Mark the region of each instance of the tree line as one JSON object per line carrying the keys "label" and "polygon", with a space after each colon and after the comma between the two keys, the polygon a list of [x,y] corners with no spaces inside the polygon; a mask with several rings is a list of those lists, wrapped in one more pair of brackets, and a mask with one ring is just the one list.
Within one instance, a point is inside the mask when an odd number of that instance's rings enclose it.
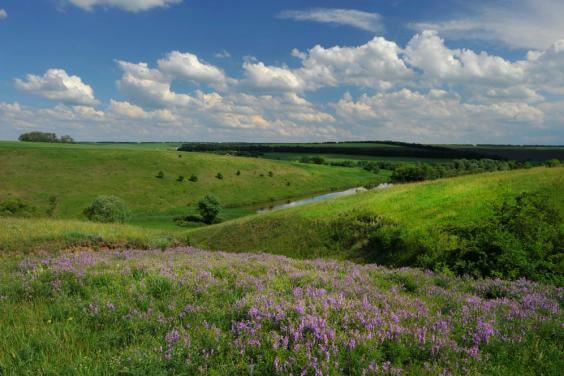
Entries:
{"label": "tree line", "polygon": [[19,141],[28,142],[37,142],[58,143],[75,143],[74,139],[68,135],[64,135],[59,138],[55,133],[32,131],[33,132],[24,133],[19,136]]}

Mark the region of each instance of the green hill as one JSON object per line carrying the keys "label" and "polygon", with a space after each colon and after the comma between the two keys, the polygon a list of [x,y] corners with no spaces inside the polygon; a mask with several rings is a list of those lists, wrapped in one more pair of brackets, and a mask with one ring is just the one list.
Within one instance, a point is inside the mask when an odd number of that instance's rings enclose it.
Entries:
{"label": "green hill", "polygon": [[[564,201],[561,196],[564,183],[564,168],[533,168],[535,169],[480,174],[413,184],[398,185],[385,190],[374,190],[353,196],[335,199],[304,206],[251,216],[221,224],[194,230],[191,234],[192,243],[207,249],[231,251],[249,251],[273,253],[302,258],[331,257],[381,262],[399,265],[409,264],[411,255],[401,250],[407,244],[411,250],[419,248],[432,252],[457,249],[457,238],[448,232],[449,228],[467,226],[478,223],[492,214],[492,204],[501,202],[504,198],[524,192],[540,192],[547,196],[548,205],[556,209],[560,214],[564,213]],[[385,259],[379,257],[377,249],[368,258],[361,252],[363,229],[377,229],[387,224],[392,229],[400,232],[400,239],[382,239],[381,248],[389,247],[394,250],[392,256]]]}
{"label": "green hill", "polygon": [[[57,196],[57,206],[54,212],[54,218],[75,219],[80,218],[82,210],[99,194],[114,194],[125,200],[133,213],[133,223],[159,227],[171,222],[170,215],[186,213],[186,205],[192,205],[208,193],[214,194],[227,209],[223,214],[227,219],[253,212],[253,206],[304,196],[333,189],[346,188],[386,180],[385,173],[378,176],[358,168],[340,168],[264,160],[264,159],[223,156],[205,153],[187,153],[171,150],[170,145],[100,144],[58,144],[7,142],[0,142],[0,202],[10,198],[20,198],[37,209],[37,216],[43,215],[48,209],[50,196]],[[187,180],[192,174],[198,177],[197,183]],[[164,178],[160,179],[156,177],[160,170],[164,173]],[[223,174],[223,179],[215,178],[218,173]],[[184,176],[184,181],[178,182],[178,176]]]}

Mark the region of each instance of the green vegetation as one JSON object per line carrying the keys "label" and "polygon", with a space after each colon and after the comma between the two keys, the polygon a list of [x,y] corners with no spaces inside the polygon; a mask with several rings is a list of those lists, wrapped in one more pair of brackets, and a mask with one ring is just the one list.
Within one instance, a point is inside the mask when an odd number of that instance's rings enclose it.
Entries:
{"label": "green vegetation", "polygon": [[214,196],[210,195],[206,195],[203,199],[198,202],[198,210],[201,216],[204,223],[208,224],[212,224],[218,222],[218,215],[220,211],[220,204],[218,200]]}
{"label": "green vegetation", "polygon": [[[386,174],[376,176],[360,169],[335,168],[327,166],[314,166],[285,162],[198,153],[184,153],[184,158],[178,158],[178,152],[158,147],[154,150],[147,146],[123,145],[58,144],[36,143],[0,142],[0,202],[19,198],[25,204],[37,208],[37,215],[47,213],[52,206],[49,197],[57,196],[56,210],[50,212],[54,218],[67,219],[82,219],[82,211],[98,195],[113,195],[121,197],[131,210],[131,218],[128,223],[142,223],[160,228],[168,223],[173,225],[172,217],[183,213],[187,205],[194,205],[207,194],[212,194],[218,198],[226,209],[234,209],[243,214],[242,208],[252,208],[274,200],[279,201],[306,196],[335,189],[342,189],[386,180]],[[222,180],[215,178],[217,171],[238,171],[242,175],[232,175]],[[179,175],[188,176],[191,184],[179,184],[176,180]],[[270,171],[275,175],[270,179],[260,179],[260,174],[265,175]],[[162,179],[154,178],[162,170]],[[223,217],[232,217],[228,212]],[[285,185],[288,180],[292,186]]]}
{"label": "green vegetation", "polygon": [[109,195],[100,195],[94,199],[94,201],[85,209],[83,213],[89,220],[97,222],[108,223],[118,222],[122,223],[126,221],[130,215],[129,210],[125,202],[118,197]]}
{"label": "green vegetation", "polygon": [[[371,191],[357,195],[249,217],[193,231],[190,236],[194,244],[207,249],[218,249],[232,251],[260,251],[302,258],[331,257],[383,263],[396,266],[415,265],[439,268],[444,256],[461,249],[465,249],[464,244],[470,240],[461,237],[460,230],[466,226],[493,226],[486,221],[501,221],[495,217],[495,207],[525,192],[537,192],[543,195],[546,207],[552,207],[561,219],[564,212],[564,203],[561,199],[561,188],[564,184],[564,168],[534,168],[533,169],[481,174],[414,184],[398,185],[388,189]],[[553,273],[562,273],[561,259],[551,259]],[[551,214],[541,210],[532,221]],[[513,251],[520,252],[531,245],[521,242],[521,246]],[[515,211],[532,214],[530,208],[526,207]],[[560,252],[561,246],[555,240],[555,252]],[[455,273],[472,271],[454,268]],[[516,274],[534,278],[523,271]],[[447,263],[442,266],[446,271],[451,264]],[[536,233],[534,228],[524,236]],[[559,219],[556,226],[563,227]],[[545,230],[554,231],[554,226]],[[539,220],[539,227],[545,223]],[[549,259],[543,256],[543,262]],[[507,271],[509,277],[513,272]]]}
{"label": "green vegetation", "polygon": [[109,252],[83,251],[42,256],[0,256],[0,375],[191,375],[195,374],[226,375],[318,374],[331,375],[404,375],[450,374],[455,375],[559,375],[563,369],[562,290],[528,281],[469,280],[413,269],[391,270],[377,266],[327,260],[305,261],[267,255],[206,252],[190,248],[163,250],[116,250]]}
{"label": "green vegetation", "polygon": [[74,139],[69,135],[65,135],[58,138],[55,133],[50,133],[34,131],[33,132],[25,133],[19,136],[19,141],[30,142],[36,142],[59,143],[74,143]]}

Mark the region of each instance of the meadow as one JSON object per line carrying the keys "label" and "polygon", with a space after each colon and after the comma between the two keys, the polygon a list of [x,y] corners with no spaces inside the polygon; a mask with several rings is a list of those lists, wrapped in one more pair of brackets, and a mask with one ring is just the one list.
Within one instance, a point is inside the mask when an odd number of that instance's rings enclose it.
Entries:
{"label": "meadow", "polygon": [[526,281],[466,280],[408,268],[394,270],[383,267],[325,260],[304,261],[264,254],[234,254],[201,251],[193,248],[162,250],[85,251],[24,257],[3,257],[0,266],[0,315],[3,324],[0,333],[0,373],[6,375],[70,374],[77,375],[104,374],[206,374],[213,375],[236,374],[315,374],[390,375],[413,374],[459,375],[478,374],[499,375],[560,374],[563,365],[562,289]]}
{"label": "meadow", "polygon": [[[564,365],[562,253],[545,253],[553,238],[562,235],[564,168],[558,166],[490,172],[392,186],[288,209],[256,214],[256,208],[325,192],[388,181],[392,172],[384,169],[375,174],[358,167],[343,167],[175,150],[176,144],[48,144],[0,142],[0,201],[19,198],[34,209],[19,216],[0,216],[0,375],[96,374],[151,375],[187,374],[234,375],[402,375],[559,375]],[[533,265],[525,252],[517,253],[527,268],[509,277],[495,269],[491,277],[471,274],[470,264],[446,263],[468,247],[476,247],[462,236],[494,228],[511,247],[520,245],[493,220],[499,210],[523,221],[508,221],[527,235],[538,258]],[[121,196],[133,213],[124,223],[101,223],[85,220],[83,209],[100,193]],[[195,203],[210,192],[221,200],[221,224],[177,226],[172,217],[195,213]],[[408,157],[378,157],[414,165],[421,160]],[[521,196],[526,204],[516,212],[505,202],[518,203]],[[193,174],[199,176],[196,182],[186,179]]]}
{"label": "meadow", "polygon": [[[42,216],[49,208],[51,196],[56,199],[56,207],[52,213],[53,218],[68,219],[81,219],[83,211],[97,195],[106,194],[116,195],[124,200],[132,211],[130,223],[155,228],[173,230],[172,216],[191,213],[191,207],[206,194],[214,194],[225,209],[222,215],[226,220],[254,212],[259,207],[293,198],[309,196],[318,193],[387,181],[386,173],[379,176],[361,169],[334,168],[293,163],[199,153],[181,153],[171,149],[171,144],[64,144],[0,142],[0,202],[12,198],[18,198],[37,209],[35,216]],[[188,180],[193,174],[197,177],[196,183]],[[222,180],[215,177],[219,172],[223,175]],[[161,170],[164,178],[156,177]],[[178,181],[180,175],[184,180]]]}

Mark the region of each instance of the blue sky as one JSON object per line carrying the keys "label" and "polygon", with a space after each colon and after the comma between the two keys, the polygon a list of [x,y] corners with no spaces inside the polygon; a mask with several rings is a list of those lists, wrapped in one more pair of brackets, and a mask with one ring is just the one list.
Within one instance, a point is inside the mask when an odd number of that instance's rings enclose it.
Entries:
{"label": "blue sky", "polygon": [[22,131],[39,130],[68,133],[81,140],[223,140],[290,141],[365,139],[389,139],[424,142],[564,143],[564,4],[557,0],[458,1],[391,0],[303,1],[121,0],[0,0],[0,139],[15,139]]}

